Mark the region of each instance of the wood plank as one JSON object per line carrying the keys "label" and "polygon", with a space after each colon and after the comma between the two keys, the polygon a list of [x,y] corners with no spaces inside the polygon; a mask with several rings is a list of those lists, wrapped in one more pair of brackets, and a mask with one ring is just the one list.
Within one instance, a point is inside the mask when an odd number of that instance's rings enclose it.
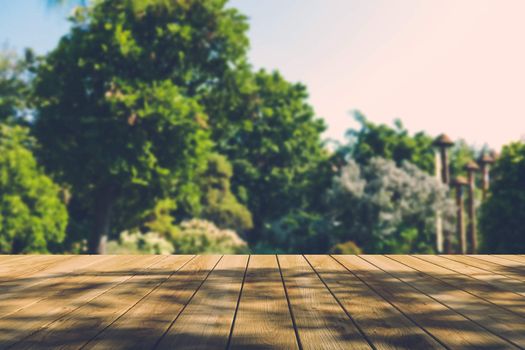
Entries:
{"label": "wood plank", "polygon": [[521,275],[525,275],[525,264],[520,261],[517,261],[512,259],[504,258],[499,255],[470,255],[474,258],[494,263],[503,266],[506,271],[517,273]]}
{"label": "wood plank", "polygon": [[237,315],[231,338],[230,349],[298,349],[298,345],[277,262],[275,255],[251,255]]}
{"label": "wood plank", "polygon": [[[150,349],[154,347],[175,320],[203,283],[220,260],[222,256],[207,255],[198,256],[172,275],[125,313],[115,320],[83,346],[83,350],[96,348],[101,349]],[[94,324],[98,324],[99,320],[107,324],[108,316],[104,311],[93,316],[85,318],[89,321],[85,325],[89,333]],[[69,330],[85,329],[82,324],[72,324],[68,326]],[[78,347],[83,345],[72,335],[72,343]],[[105,302],[112,305],[112,299]]]}
{"label": "wood plank", "polygon": [[[103,296],[105,292],[140,273],[146,268],[164,257],[158,256],[130,256],[126,257],[117,257],[111,260],[106,264],[85,272],[78,276],[66,277],[62,282],[56,281],[58,286],[55,294],[32,305],[0,319],[0,347],[10,346],[35,333],[48,334],[47,327],[54,329],[68,319],[68,315],[78,310],[94,299]],[[100,309],[104,309],[104,305],[93,303]]]}
{"label": "wood plank", "polygon": [[306,255],[307,259],[342,305],[360,327],[377,349],[431,349],[444,347],[422,329],[407,318],[402,313],[354,275],[349,272],[329,255]]}
{"label": "wood plank", "polygon": [[111,257],[107,256],[78,256],[74,258],[63,260],[58,260],[59,263],[28,275],[14,279],[1,285],[0,286],[0,318],[5,317],[22,309],[53,296],[59,296],[67,289],[77,289],[77,283],[87,279],[82,273],[86,273],[86,269],[105,266]]}
{"label": "wood plank", "polygon": [[356,256],[343,255],[334,257],[344,266],[369,284],[379,294],[393,304],[414,322],[431,334],[442,344],[449,348],[458,349],[468,348],[475,349],[514,348],[512,345],[489,333],[479,326],[456,312],[451,310],[444,305],[438,302],[382,270],[360,257]]}
{"label": "wood plank", "polygon": [[449,255],[445,256],[441,256],[443,259],[438,265],[449,269],[455,272],[466,275],[493,285],[499,288],[525,296],[525,278],[517,274],[512,274],[501,270],[502,266],[463,255]]}
{"label": "wood plank", "polygon": [[155,349],[209,349],[214,348],[223,349],[227,346],[243,283],[249,257],[245,255],[229,255],[222,258],[201,287],[191,301],[181,313],[172,326],[165,334]]}
{"label": "wood plank", "polygon": [[69,255],[60,255],[56,256],[46,255],[36,255],[32,256],[24,256],[23,259],[15,259],[5,263],[0,266],[0,284],[11,281],[18,278],[25,277],[44,270],[62,262],[75,258],[75,256]]}
{"label": "wood plank", "polygon": [[432,264],[410,256],[401,256],[391,255],[390,258],[382,256],[363,256],[363,258],[378,267],[391,274],[400,280],[409,284],[421,292],[429,296],[476,323],[490,332],[501,337],[517,346],[525,346],[525,319],[518,316],[472,295],[466,292],[455,288],[441,281],[431,277],[435,269]]}
{"label": "wood plank", "polygon": [[[523,264],[525,264],[525,256],[521,255],[515,255],[503,254],[494,255],[496,256],[496,257],[509,260]],[[493,254],[492,256],[494,256]]]}
{"label": "wood plank", "polygon": [[433,269],[433,277],[449,284],[454,287],[465,291],[514,313],[519,315],[525,318],[525,298],[518,294],[504,290],[495,286],[475,279],[469,276],[458,274],[451,270],[441,267],[438,265],[444,258],[438,256],[428,255],[413,255],[421,260],[432,263]]}
{"label": "wood plank", "polygon": [[33,255],[20,255],[4,254],[0,254],[0,267],[5,263],[9,263],[13,261],[19,261]]}
{"label": "wood plank", "polygon": [[370,345],[356,326],[315,273],[304,257],[296,255],[279,255],[278,260],[294,318],[302,349],[346,349],[350,348],[363,349],[371,349]]}

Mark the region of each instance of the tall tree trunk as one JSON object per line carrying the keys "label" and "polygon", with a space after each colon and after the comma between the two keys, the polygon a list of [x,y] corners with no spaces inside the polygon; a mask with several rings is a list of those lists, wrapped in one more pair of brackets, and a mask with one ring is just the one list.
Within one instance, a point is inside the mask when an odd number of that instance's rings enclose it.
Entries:
{"label": "tall tree trunk", "polygon": [[114,189],[110,187],[102,187],[100,190],[96,191],[94,202],[94,214],[92,231],[89,239],[88,246],[89,253],[94,254],[106,254],[106,245],[110,229],[113,208],[116,198]]}

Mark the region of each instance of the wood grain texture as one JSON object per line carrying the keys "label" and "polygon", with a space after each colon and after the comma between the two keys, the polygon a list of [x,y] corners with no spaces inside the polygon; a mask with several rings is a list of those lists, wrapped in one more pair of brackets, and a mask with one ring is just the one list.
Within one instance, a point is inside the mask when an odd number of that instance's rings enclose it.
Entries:
{"label": "wood grain texture", "polygon": [[329,255],[306,255],[307,259],[342,305],[372,342],[377,349],[423,349],[444,348],[439,343],[406,317],[397,309],[355,276],[349,272]]}
{"label": "wood grain texture", "polygon": [[[420,291],[479,325],[489,332],[502,338],[518,346],[525,346],[525,319],[496,306],[462,290],[457,289],[431,276],[437,267],[411,256],[393,256],[389,258],[381,256],[364,256],[363,258],[403,281],[411,285]],[[418,271],[424,273],[419,275]]]}
{"label": "wood grain texture", "polygon": [[[433,263],[439,266],[449,269],[455,273],[462,274],[492,285],[498,288],[525,296],[525,278],[517,274],[513,274],[502,270],[500,265],[494,264],[467,256],[454,255],[452,256],[439,256],[443,259]],[[424,256],[420,258],[424,259]]]}
{"label": "wood grain texture", "polygon": [[[119,286],[126,281],[146,270],[149,266],[163,257],[155,256],[141,256],[124,259],[113,259],[106,265],[100,267],[92,272],[77,276],[85,280],[70,279],[69,281],[57,282],[57,293],[0,320],[0,329],[4,329],[3,324],[9,324],[10,332],[0,333],[0,346],[9,346],[16,344],[15,348],[27,348],[37,346],[41,348],[74,347],[91,331],[84,325],[94,318],[98,320],[98,314],[108,312],[122,303],[122,298],[114,298],[109,300],[105,292]],[[133,289],[126,289],[132,294]]]}
{"label": "wood grain texture", "polygon": [[382,270],[360,257],[344,255],[336,257],[344,266],[362,278],[368,281],[373,288],[385,298],[402,310],[404,314],[435,337],[442,344],[453,349],[465,348],[476,349],[515,348],[515,347],[496,336],[489,333],[479,326],[456,312]]}
{"label": "wood grain texture", "polygon": [[[501,259],[505,259],[521,263],[523,265],[525,265],[525,256],[523,255],[513,255],[503,254],[501,255],[497,255],[497,257]],[[495,255],[490,255],[493,256]]]}
{"label": "wood grain texture", "polygon": [[251,255],[226,256],[214,255],[192,256],[0,256],[0,349],[167,349],[435,349],[492,349],[525,348],[525,256],[509,255],[434,256],[430,255],[359,255]]}
{"label": "wood grain texture", "polygon": [[193,298],[161,340],[155,349],[209,349],[213,348],[224,349],[227,345],[235,314],[248,261],[248,256],[239,255],[235,256],[229,255],[222,258]]}
{"label": "wood grain texture", "polygon": [[519,294],[505,290],[463,274],[459,274],[449,269],[444,268],[438,265],[442,261],[442,257],[430,255],[424,255],[420,256],[416,255],[419,259],[432,263],[426,267],[432,267],[434,277],[449,284],[454,288],[463,290],[487,301],[506,309],[525,318],[525,298]]}
{"label": "wood grain texture", "polygon": [[61,300],[66,295],[74,293],[78,295],[83,293],[78,288],[78,284],[91,279],[90,275],[92,270],[87,270],[92,267],[96,272],[98,268],[104,269],[115,264],[121,264],[126,261],[124,258],[111,261],[111,257],[106,257],[102,256],[94,258],[85,256],[73,259],[61,260],[56,264],[44,270],[40,270],[30,275],[12,279],[0,286],[0,320],[25,308],[30,307],[46,300]]}
{"label": "wood grain texture", "polygon": [[16,278],[25,277],[51,267],[65,261],[75,258],[74,256],[59,256],[40,255],[36,256],[28,256],[23,259],[10,259],[2,264],[0,266],[0,283],[3,283],[11,281]]}
{"label": "wood grain texture", "polygon": [[497,256],[493,255],[472,255],[474,258],[490,262],[492,262],[504,267],[508,270],[513,271],[522,275],[525,275],[525,266],[524,257],[520,256],[516,256],[500,255]]}
{"label": "wood grain texture", "polygon": [[211,256],[199,256],[193,259],[172,275],[126,313],[88,343],[83,349],[147,349],[155,346],[177,318],[186,305],[191,299],[221,258],[221,256],[209,255]]}
{"label": "wood grain texture", "polygon": [[298,345],[279,270],[275,255],[251,255],[237,315],[231,338],[230,349],[298,349]]}
{"label": "wood grain texture", "polygon": [[303,349],[371,349],[370,345],[356,326],[320,280],[303,256],[295,255],[283,255],[278,257],[281,269],[300,340]]}

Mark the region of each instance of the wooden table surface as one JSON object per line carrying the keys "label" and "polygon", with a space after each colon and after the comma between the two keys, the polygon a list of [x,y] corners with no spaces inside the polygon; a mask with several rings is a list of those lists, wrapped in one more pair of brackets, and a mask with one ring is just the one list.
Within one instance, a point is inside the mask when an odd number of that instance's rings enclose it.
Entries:
{"label": "wooden table surface", "polygon": [[49,256],[0,256],[0,348],[19,349],[27,348],[116,349],[124,348],[149,349],[264,349],[394,349],[466,348],[477,349],[525,348],[525,255],[432,256],[428,255],[323,255],[147,256]]}

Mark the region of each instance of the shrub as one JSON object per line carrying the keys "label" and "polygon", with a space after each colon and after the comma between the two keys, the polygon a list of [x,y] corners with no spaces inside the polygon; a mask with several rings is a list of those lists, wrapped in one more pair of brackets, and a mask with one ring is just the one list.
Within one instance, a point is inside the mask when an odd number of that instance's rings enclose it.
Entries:
{"label": "shrub", "polygon": [[172,254],[174,250],[173,246],[169,241],[158,234],[153,232],[150,232],[143,234],[138,231],[123,231],[120,235],[118,240],[109,241],[107,245],[107,254]]}
{"label": "shrub", "polygon": [[239,237],[234,231],[228,230],[220,229],[211,222],[205,220],[193,219],[181,223],[179,227],[179,233],[173,238],[173,243],[175,247],[175,252],[181,254],[191,254],[208,253],[227,254],[248,253],[248,248],[246,242]]}
{"label": "shrub", "polygon": [[335,244],[330,250],[330,254],[362,254],[362,250],[352,241],[346,241],[346,242]]}

